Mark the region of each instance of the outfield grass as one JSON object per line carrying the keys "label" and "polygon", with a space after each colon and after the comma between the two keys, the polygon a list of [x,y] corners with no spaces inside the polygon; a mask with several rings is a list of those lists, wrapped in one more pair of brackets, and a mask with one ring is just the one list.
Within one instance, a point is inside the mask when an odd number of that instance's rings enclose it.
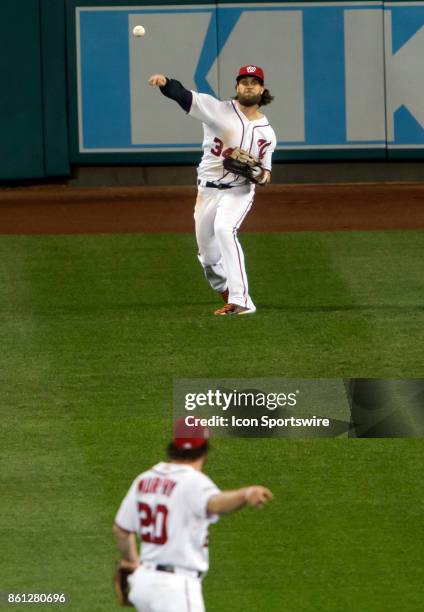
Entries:
{"label": "outfield grass", "polygon": [[[159,459],[169,436],[173,378],[227,377],[423,377],[423,232],[248,234],[242,236],[257,314],[251,317],[215,318],[210,314],[219,303],[203,280],[192,234],[162,235],[0,237],[0,380],[2,484],[1,546],[2,552],[1,590],[64,590],[71,595],[71,608],[82,612],[116,610],[110,584],[114,555],[110,526],[122,496],[136,473]],[[208,611],[316,611],[377,612],[422,610],[422,450],[422,440],[217,440],[207,471],[224,488],[257,481],[269,484],[276,494],[275,502],[263,512],[249,510],[223,520],[211,529],[212,570],[204,585]]]}

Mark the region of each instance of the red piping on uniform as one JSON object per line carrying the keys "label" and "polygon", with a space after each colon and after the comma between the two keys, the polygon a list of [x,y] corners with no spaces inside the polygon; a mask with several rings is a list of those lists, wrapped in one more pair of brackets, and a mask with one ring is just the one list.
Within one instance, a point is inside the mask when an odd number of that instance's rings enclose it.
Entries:
{"label": "red piping on uniform", "polygon": [[254,135],[254,130],[258,128],[261,128],[270,126],[269,122],[268,124],[262,125],[254,126],[252,130],[252,136],[249,151],[250,154],[253,145]]}
{"label": "red piping on uniform", "polygon": [[243,284],[243,293],[245,304],[246,308],[247,307],[246,286],[241,264],[241,260],[238,246],[237,241],[236,234],[237,233],[233,232],[233,236],[236,247],[241,275]]}
{"label": "red piping on uniform", "polygon": [[251,200],[250,200],[247,208],[242,214],[239,220],[238,220],[233,228],[233,232],[237,230],[240,226],[249,209],[253,202],[254,198],[254,195]]}
{"label": "red piping on uniform", "polygon": [[245,301],[245,307],[247,307],[247,290],[243,273],[239,248],[237,241],[237,231],[242,222],[249,211],[251,206],[253,202],[254,197],[252,197],[246,209],[240,218],[236,223],[236,224],[233,228],[233,236],[235,244],[238,257],[240,271],[244,289],[243,293]]}
{"label": "red piping on uniform", "polygon": [[231,101],[233,108],[240,120],[242,124],[242,138],[239,147],[242,148],[242,146],[244,138],[244,124],[243,120],[240,115],[233,101]]}
{"label": "red piping on uniform", "polygon": [[[239,148],[242,148],[244,137],[244,133],[245,129],[243,120],[238,111],[233,101],[231,101],[232,106],[234,110],[239,118],[242,124],[242,135],[241,142],[239,146]],[[240,176],[239,176],[234,180],[230,182],[236,182],[239,180]]]}
{"label": "red piping on uniform", "polygon": [[228,170],[226,173],[224,169],[224,172],[222,176],[218,179],[218,183],[219,182],[223,179],[229,174],[231,173]]}

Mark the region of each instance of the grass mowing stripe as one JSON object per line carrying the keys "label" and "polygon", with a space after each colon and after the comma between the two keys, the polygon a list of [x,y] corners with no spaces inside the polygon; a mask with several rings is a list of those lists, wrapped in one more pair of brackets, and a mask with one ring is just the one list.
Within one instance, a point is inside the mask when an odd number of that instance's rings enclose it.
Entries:
{"label": "grass mowing stripe", "polygon": [[[110,521],[133,475],[159,458],[169,434],[172,377],[324,376],[411,376],[416,374],[421,343],[405,337],[423,321],[419,305],[401,299],[402,308],[392,313],[399,297],[385,281],[368,292],[365,273],[363,284],[351,282],[363,266],[346,251],[347,238],[360,240],[371,261],[382,240],[390,261],[410,240],[420,247],[423,238],[416,232],[391,233],[243,235],[251,283],[259,308],[255,317],[223,320],[210,316],[217,303],[195,262],[195,247],[192,235],[0,237],[2,373],[14,386],[0,389],[0,401],[9,416],[2,453],[12,458],[7,488],[9,513],[21,500],[26,487],[31,508],[27,541],[34,552],[29,561],[51,571],[53,580],[69,574],[75,610],[115,610],[110,589],[111,556]],[[245,610],[281,610],[365,610],[416,609],[422,581],[416,535],[420,529],[419,498],[421,441],[371,441],[303,440],[216,440],[208,471],[223,488],[263,480],[276,492],[276,502],[261,515],[248,511],[222,521],[211,536],[213,569],[204,586],[209,610]],[[41,569],[27,568],[27,549],[8,543],[8,571],[24,588],[29,575],[38,579]],[[386,321],[395,315],[397,321],[388,345]],[[37,482],[48,482],[50,463],[53,482],[39,496]],[[373,270],[386,274],[388,265],[378,256]],[[68,485],[64,492],[56,478],[66,470]],[[46,514],[54,526],[53,531],[40,530]],[[64,500],[67,508],[55,525],[56,510]],[[400,342],[401,349],[393,354],[391,340]],[[407,257],[401,267],[408,280]],[[23,523],[11,521],[18,532]],[[412,286],[416,281],[415,271],[410,272]]]}
{"label": "grass mowing stripe", "polygon": [[[27,263],[32,259],[27,249],[19,250],[19,243],[14,243],[13,257],[3,257],[0,275],[2,281],[1,368],[2,377],[0,411],[1,418],[2,496],[2,510],[0,522],[2,557],[0,590],[4,592],[65,592],[70,596],[71,608],[79,610],[106,610],[111,602],[112,590],[104,587],[110,583],[113,551],[111,538],[104,538],[105,524],[110,529],[112,517],[110,508],[104,504],[103,487],[85,459],[81,443],[74,434],[72,419],[63,390],[55,377],[55,360],[59,353],[50,350],[43,325],[45,311],[34,313],[34,295],[38,284],[28,272]],[[87,603],[84,592],[93,592],[93,572],[103,579]],[[22,605],[9,605],[7,609],[22,610]],[[50,610],[51,606],[38,605],[38,609]]]}
{"label": "grass mowing stripe", "polygon": [[[319,321],[327,326],[320,341],[315,340],[315,348],[308,350],[307,340],[320,332],[311,330],[303,335],[302,342],[308,353],[320,354],[320,360],[326,361],[328,348],[334,349],[334,355],[340,358],[339,368],[331,366],[333,373],[345,369],[347,355],[350,361],[349,376],[368,376],[383,377],[422,376],[424,359],[423,343],[419,341],[424,321],[424,309],[422,293],[424,233],[417,231],[388,231],[384,232],[315,233],[293,234],[273,234],[267,237],[264,252],[270,251],[268,258],[256,258],[252,278],[252,284],[267,283],[267,267],[270,261],[275,270],[281,270],[282,279],[273,296],[274,303],[266,308],[277,308],[282,317],[288,318],[292,312],[306,320],[306,324]],[[317,242],[321,245],[311,252],[310,246]],[[332,335],[337,346],[328,346]],[[331,325],[333,320],[340,322],[336,329]]]}
{"label": "grass mowing stripe", "polygon": [[342,440],[270,441],[236,441],[230,450],[230,466],[248,465],[251,481],[265,480],[278,494],[274,503],[263,514],[243,513],[221,521],[219,542],[212,536],[212,553],[213,569],[205,585],[212,612],[228,609],[228,597],[232,602],[232,610],[297,610],[345,610],[350,611],[419,610],[422,574],[421,552],[416,540],[422,523],[417,495],[422,479],[420,468],[423,441],[355,440],[348,443]]}
{"label": "grass mowing stripe", "polygon": [[392,370],[388,376],[401,377],[403,368],[400,362],[407,358],[410,377],[422,377],[424,372],[424,344],[421,340],[424,321],[423,286],[424,270],[422,255],[424,248],[424,234],[421,230],[411,232],[379,232],[377,241],[370,232],[354,232],[344,244],[329,235],[327,243],[334,255],[334,260],[337,270],[349,288],[370,329],[369,343],[380,356],[379,362],[386,369],[391,354]]}
{"label": "grass mowing stripe", "polygon": [[[258,315],[247,320],[217,320],[210,316],[217,300],[202,280],[201,272],[194,259],[193,236],[183,235],[114,236],[29,238],[30,249],[39,244],[41,256],[50,262],[33,273],[47,276],[38,286],[34,306],[59,324],[58,314],[75,323],[71,343],[85,345],[89,334],[93,337],[93,349],[101,345],[101,337],[108,337],[108,345],[123,349],[115,361],[120,364],[131,339],[134,345],[131,350],[138,362],[138,355],[148,355],[147,369],[151,364],[153,372],[176,373],[181,361],[195,362],[201,376],[213,369],[220,377],[227,368],[227,359],[222,359],[222,352],[231,350],[237,357],[232,364],[233,375],[259,375],[258,366],[268,376],[283,371],[296,374],[325,376],[328,371],[335,375],[402,375],[402,371],[413,372],[417,367],[416,355],[404,346],[403,325],[409,334],[422,321],[422,311],[399,311],[399,333],[390,333],[390,339],[400,338],[404,352],[395,354],[384,349],[386,339],[380,334],[372,344],[369,331],[376,329],[375,319],[367,326],[368,311],[376,312],[376,317],[394,316],[391,307],[396,296],[385,287],[376,304],[372,295],[368,305],[355,301],[355,296],[342,277],[343,271],[334,269],[338,250],[342,257],[348,234],[295,234],[247,235],[243,237],[251,266],[251,282],[259,307]],[[371,248],[381,240],[381,233],[370,233]],[[419,240],[419,234],[412,232],[392,233]],[[108,355],[99,351],[98,361]],[[387,269],[380,267],[380,273],[387,276]],[[320,363],[316,364],[316,353],[321,355]],[[352,261],[345,256],[346,264],[352,266]]]}
{"label": "grass mowing stripe", "polygon": [[[50,417],[32,419],[28,417],[18,425],[12,419],[2,418],[3,449],[7,448],[7,463],[2,472],[3,487],[7,494],[3,496],[1,525],[2,539],[2,590],[25,592],[66,592],[70,597],[73,608],[78,610],[78,602],[83,601],[83,590],[90,590],[93,570],[100,574],[111,567],[112,547],[105,544],[103,527],[104,515],[110,512],[98,501],[96,492],[99,488],[99,479],[87,464],[67,418],[52,412]],[[109,548],[110,560],[98,552],[104,550]],[[103,603],[107,605],[110,599],[104,596]]]}

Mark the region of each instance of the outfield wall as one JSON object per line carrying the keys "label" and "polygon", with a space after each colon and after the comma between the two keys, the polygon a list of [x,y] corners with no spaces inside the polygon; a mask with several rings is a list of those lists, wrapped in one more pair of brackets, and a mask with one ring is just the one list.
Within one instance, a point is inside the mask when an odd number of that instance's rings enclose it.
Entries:
{"label": "outfield wall", "polygon": [[2,52],[0,56],[0,77],[2,85],[0,96],[0,180],[63,176],[69,174],[70,170],[68,141],[65,46],[64,0],[2,0],[0,7],[0,36],[2,43]]}
{"label": "outfield wall", "polygon": [[[155,71],[180,79],[186,86],[222,98],[233,96],[235,75],[240,65],[252,62],[263,66],[275,101],[265,111],[277,133],[278,144],[275,161],[424,159],[424,2],[392,2],[355,0],[348,2],[211,2],[148,2],[97,0],[3,0],[0,10],[4,52],[0,61],[0,72],[4,86],[0,101],[1,154],[0,179],[40,178],[69,175],[71,165],[98,164],[181,164],[199,161],[202,135],[200,123],[184,116],[179,107],[147,86],[147,77]],[[136,23],[142,23],[148,32],[144,38],[134,38],[131,33]]]}

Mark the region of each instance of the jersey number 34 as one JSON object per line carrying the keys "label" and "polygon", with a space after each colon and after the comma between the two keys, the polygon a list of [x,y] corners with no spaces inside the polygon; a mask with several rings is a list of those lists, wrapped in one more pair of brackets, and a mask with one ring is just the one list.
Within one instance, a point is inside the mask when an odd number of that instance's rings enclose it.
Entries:
{"label": "jersey number 34", "polygon": [[223,151],[224,143],[221,139],[215,137],[213,142],[217,145],[215,147],[211,149],[211,153],[217,157],[220,157],[221,155],[225,158],[229,156],[235,148],[228,148]]}

